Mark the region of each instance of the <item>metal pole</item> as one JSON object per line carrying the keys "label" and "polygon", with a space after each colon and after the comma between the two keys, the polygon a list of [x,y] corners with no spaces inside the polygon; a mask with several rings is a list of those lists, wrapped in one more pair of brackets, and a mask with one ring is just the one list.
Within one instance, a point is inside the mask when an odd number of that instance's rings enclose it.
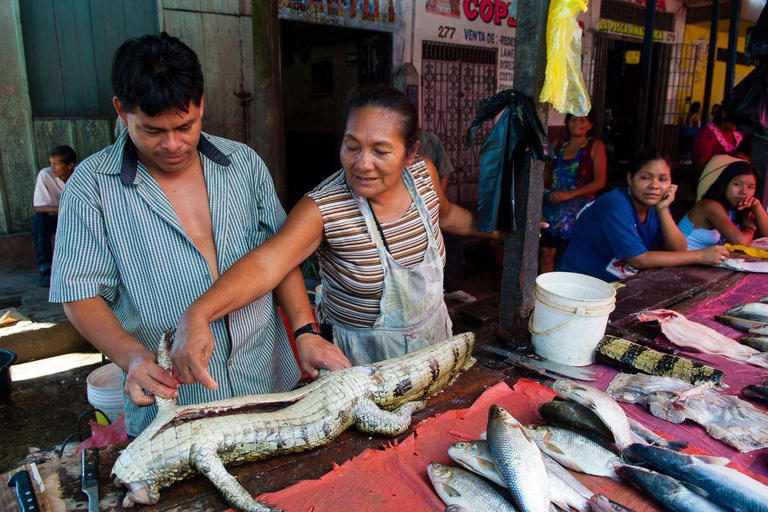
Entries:
{"label": "metal pole", "polygon": [[728,44],[725,79],[724,96],[723,101],[727,100],[730,96],[734,85],[735,77],[735,70],[739,27],[739,23],[741,7],[741,0],[731,0],[731,5]]}
{"label": "metal pole", "polygon": [[[500,325],[504,328],[510,328],[528,315],[533,308],[533,291],[538,268],[538,248],[543,190],[543,164],[528,157],[515,166],[515,211],[517,231],[507,233],[505,240],[504,263],[500,302]],[[515,90],[535,100],[543,122],[547,127],[548,107],[537,102],[543,83],[546,64],[546,29],[550,0],[519,0],[517,24],[517,54],[526,56],[514,60]]]}
{"label": "metal pole", "polygon": [[646,5],[645,30],[641,58],[641,78],[643,85],[643,90],[636,131],[636,139],[640,148],[645,150],[650,144],[650,131],[652,127],[648,113],[650,102],[651,92],[651,70],[653,59],[653,38],[655,27],[656,0],[647,0]]}
{"label": "metal pole", "polygon": [[702,109],[702,119],[705,123],[710,111],[712,87],[713,85],[713,74],[716,60],[717,46],[718,26],[720,11],[720,0],[714,0],[712,6],[710,29],[710,35],[707,59],[704,99]]}
{"label": "metal pole", "polygon": [[254,107],[255,121],[254,148],[267,166],[272,176],[278,197],[285,205],[287,189],[287,181],[285,163],[285,152],[280,49],[280,27],[278,15],[278,0],[252,0],[253,49],[254,71]]}

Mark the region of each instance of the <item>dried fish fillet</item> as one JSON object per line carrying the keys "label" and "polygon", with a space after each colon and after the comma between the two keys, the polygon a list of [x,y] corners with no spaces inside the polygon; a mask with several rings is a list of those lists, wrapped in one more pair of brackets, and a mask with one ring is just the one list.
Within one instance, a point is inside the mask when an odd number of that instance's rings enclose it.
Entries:
{"label": "dried fish fillet", "polygon": [[768,447],[768,415],[751,404],[734,396],[717,392],[712,389],[712,382],[695,386],[677,379],[643,375],[618,374],[606,391],[618,401],[642,404],[648,406],[654,416],[675,423],[680,423],[689,419],[704,427],[709,435],[726,443],[743,452],[747,452]]}

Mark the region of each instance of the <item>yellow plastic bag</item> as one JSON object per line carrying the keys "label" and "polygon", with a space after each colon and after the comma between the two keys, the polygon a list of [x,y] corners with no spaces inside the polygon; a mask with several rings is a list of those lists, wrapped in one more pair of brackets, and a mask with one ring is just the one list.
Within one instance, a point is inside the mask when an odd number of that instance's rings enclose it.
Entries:
{"label": "yellow plastic bag", "polygon": [[539,101],[551,103],[555,110],[561,113],[570,113],[576,116],[586,116],[591,108],[591,102],[583,78],[581,68],[581,48],[582,30],[579,26],[576,18],[580,11],[587,12],[588,0],[552,0],[549,10],[547,25],[547,63],[545,79]]}

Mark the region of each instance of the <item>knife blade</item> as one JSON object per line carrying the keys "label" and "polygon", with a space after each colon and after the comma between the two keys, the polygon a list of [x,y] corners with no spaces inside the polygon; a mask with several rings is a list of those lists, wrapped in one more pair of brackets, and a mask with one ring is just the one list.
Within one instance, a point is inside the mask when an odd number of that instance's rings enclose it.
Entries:
{"label": "knife blade", "polygon": [[29,472],[26,470],[21,470],[13,475],[8,482],[8,487],[15,487],[15,493],[21,512],[39,512],[40,509],[36,498]]}
{"label": "knife blade", "polygon": [[532,367],[539,368],[563,376],[579,380],[591,381],[596,380],[596,372],[582,368],[564,365],[550,361],[536,358],[532,356],[523,355],[515,352],[488,345],[484,345],[481,349],[482,350],[504,356],[509,359],[520,361]]}
{"label": "knife blade", "polygon": [[98,448],[86,448],[81,453],[81,491],[88,496],[88,512],[99,512],[98,484],[98,460],[99,452]]}

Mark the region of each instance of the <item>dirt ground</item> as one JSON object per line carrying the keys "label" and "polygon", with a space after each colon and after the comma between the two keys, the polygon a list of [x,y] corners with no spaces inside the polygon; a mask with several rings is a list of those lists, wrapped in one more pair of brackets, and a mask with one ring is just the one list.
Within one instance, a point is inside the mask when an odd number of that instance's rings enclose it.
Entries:
{"label": "dirt ground", "polygon": [[[87,402],[86,376],[100,365],[97,364],[30,380],[14,382],[11,398],[7,403],[0,405],[0,474],[18,467],[29,454],[29,447],[48,449],[61,444],[67,436],[78,431],[78,416],[93,407]],[[89,438],[88,419],[94,417],[90,415],[82,421],[82,435]],[[71,441],[77,441],[79,436],[75,435]]]}

